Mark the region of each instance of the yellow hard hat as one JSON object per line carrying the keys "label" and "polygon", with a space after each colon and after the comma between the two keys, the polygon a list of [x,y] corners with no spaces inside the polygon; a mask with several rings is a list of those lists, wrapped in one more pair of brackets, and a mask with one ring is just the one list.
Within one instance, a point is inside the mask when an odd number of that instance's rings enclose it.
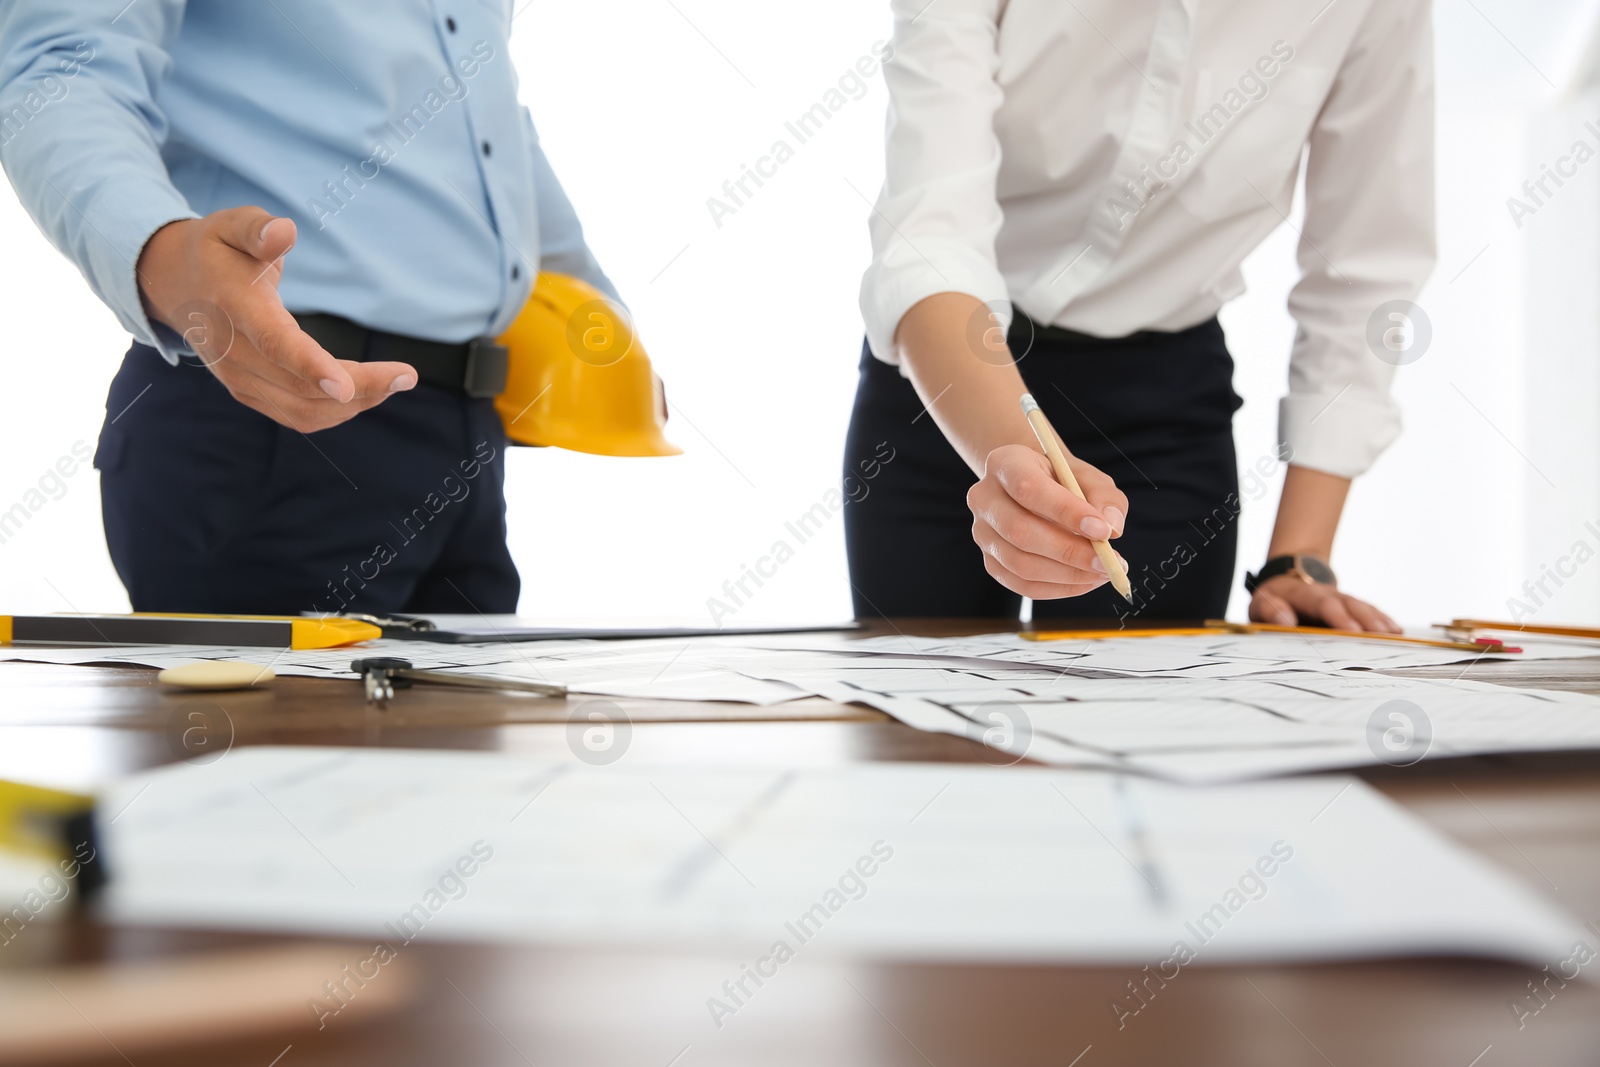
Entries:
{"label": "yellow hard hat", "polygon": [[585,453],[618,456],[661,456],[682,454],[663,434],[666,413],[663,389],[625,311],[589,283],[567,275],[540,272],[529,300],[509,329],[496,340],[510,351],[507,386],[494,402],[510,439],[517,444],[557,447]]}

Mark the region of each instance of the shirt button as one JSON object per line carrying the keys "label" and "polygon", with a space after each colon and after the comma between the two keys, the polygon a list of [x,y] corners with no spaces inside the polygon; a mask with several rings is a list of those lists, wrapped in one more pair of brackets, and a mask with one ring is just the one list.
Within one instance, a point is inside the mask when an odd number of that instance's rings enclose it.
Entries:
{"label": "shirt button", "polygon": [[515,281],[520,279],[520,266],[516,265],[513,265],[510,273],[511,279]]}
{"label": "shirt button", "polygon": [[482,151],[485,157],[491,156],[491,146],[489,142],[485,141],[482,145]]}
{"label": "shirt button", "polygon": [[446,27],[449,32],[453,34],[457,31],[457,25],[453,17],[447,17],[446,22]]}

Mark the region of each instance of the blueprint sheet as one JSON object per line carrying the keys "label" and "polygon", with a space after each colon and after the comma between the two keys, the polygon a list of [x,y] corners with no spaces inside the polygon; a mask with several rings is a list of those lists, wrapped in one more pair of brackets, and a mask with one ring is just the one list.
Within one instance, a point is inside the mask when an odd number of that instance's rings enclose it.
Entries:
{"label": "blueprint sheet", "polygon": [[118,922],[317,932],[380,939],[397,950],[412,938],[729,947],[777,966],[796,953],[842,953],[911,958],[1118,962],[1132,966],[1445,953],[1502,956],[1538,964],[1564,958],[1583,930],[1535,893],[1434,833],[1359,780],[1325,777],[1195,789],[1116,774],[1027,767],[870,763],[806,769],[579,764],[492,753],[249,747],[203,765],[175,765],[122,780],[101,799],[109,819],[103,848],[113,876],[104,901]]}

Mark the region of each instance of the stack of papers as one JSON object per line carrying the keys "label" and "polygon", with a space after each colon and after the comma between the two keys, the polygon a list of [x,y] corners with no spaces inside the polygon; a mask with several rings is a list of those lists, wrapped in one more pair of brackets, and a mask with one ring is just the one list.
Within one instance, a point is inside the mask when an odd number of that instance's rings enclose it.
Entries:
{"label": "stack of papers", "polygon": [[1213,782],[1379,764],[1405,766],[1426,758],[1502,752],[1600,748],[1600,698],[1574,693],[1511,688],[1467,681],[1398,678],[1366,672],[1303,671],[1251,674],[1243,678],[1208,680],[1176,678],[1083,678],[1055,671],[963,667],[909,668],[864,663],[823,672],[779,671],[773,676],[834,701],[866,703],[920,729],[966,736],[1014,757],[1067,766],[1107,766],[1190,782]]}
{"label": "stack of papers", "polygon": [[[425,668],[564,684],[575,692],[771,704],[811,694],[870,705],[920,729],[961,735],[988,745],[991,764],[1036,760],[1056,767],[876,764],[800,769],[543,762],[499,754],[242,747],[203,765],[176,764],[118,784],[103,798],[105,851],[113,879],[104,904],[118,921],[367,935],[396,949],[417,937],[739,947],[765,976],[802,951],[888,957],[1122,963],[1171,977],[1190,963],[1444,953],[1501,956],[1537,965],[1566,958],[1582,931],[1540,898],[1434,834],[1360,782],[1340,777],[1243,782],[1315,770],[1473,753],[1600,747],[1600,697],[1404,676],[1403,668],[1498,658],[1450,649],[1315,635],[1211,635],[1033,643],[1008,634],[942,639],[805,636],[472,644],[377,641],[352,649],[307,652],[218,647],[0,648],[0,658],[168,666],[213,658],[269,663],[276,672],[353,683],[352,658],[394,654]],[[1588,656],[1583,644],[1535,641],[1517,659]]]}
{"label": "stack of papers", "polygon": [[[1381,670],[1485,661],[1525,661],[1587,658],[1600,655],[1600,645],[1553,638],[1517,639],[1518,653],[1475,652],[1391,641],[1305,633],[1237,634],[1221,631],[1214,635],[1164,636],[1036,641],[1011,633],[952,638],[929,638],[899,635],[848,641],[851,650],[926,660],[970,659],[991,663],[1010,663],[1130,677],[1238,678],[1254,673],[1293,670]],[[839,648],[839,640],[793,638],[785,647]]]}
{"label": "stack of papers", "polygon": [[735,639],[575,640],[519,644],[433,644],[404,641],[371,641],[356,649],[280,652],[243,648],[150,646],[122,648],[2,649],[6,657],[73,663],[119,661],[166,667],[203,659],[242,659],[268,663],[277,673],[354,680],[349,663],[358,656],[403,656],[422,668],[567,685],[574,692],[609,696],[733,701],[765,706],[808,695],[873,706],[916,728],[970,737],[1012,757],[1065,766],[1100,766],[1190,782],[1214,782],[1468,754],[1600,748],[1600,698],[1471,682],[1397,677],[1372,671],[1490,659],[1565,659],[1591,654],[1582,643],[1535,640],[1520,654],[1479,654],[1444,648],[1315,634],[1212,635],[1035,642],[1010,634],[932,639],[897,636],[849,642],[838,636],[792,635],[752,644]]}
{"label": "stack of papers", "polygon": [[[163,669],[206,660],[246,661],[270,666],[277,675],[348,679],[359,677],[349,667],[356,658],[401,656],[418,668],[562,684],[573,691],[608,696],[698,700],[721,700],[766,705],[807,695],[789,684],[728,669],[710,659],[704,639],[676,640],[571,640],[525,643],[441,644],[403,640],[373,640],[352,647],[321,650],[290,650],[221,646],[142,646],[47,648],[19,646],[0,648],[0,659],[67,664],[126,663]],[[768,662],[772,654],[757,651]]]}

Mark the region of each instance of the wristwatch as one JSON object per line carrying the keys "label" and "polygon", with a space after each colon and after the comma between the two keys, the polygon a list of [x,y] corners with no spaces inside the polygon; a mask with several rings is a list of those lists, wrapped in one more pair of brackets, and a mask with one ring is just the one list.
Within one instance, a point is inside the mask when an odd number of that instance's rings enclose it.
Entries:
{"label": "wristwatch", "polygon": [[1245,588],[1253,595],[1261,584],[1282,574],[1292,574],[1309,584],[1324,584],[1337,587],[1336,575],[1327,564],[1314,556],[1300,554],[1277,556],[1268,560],[1255,574],[1247,573],[1244,582]]}

